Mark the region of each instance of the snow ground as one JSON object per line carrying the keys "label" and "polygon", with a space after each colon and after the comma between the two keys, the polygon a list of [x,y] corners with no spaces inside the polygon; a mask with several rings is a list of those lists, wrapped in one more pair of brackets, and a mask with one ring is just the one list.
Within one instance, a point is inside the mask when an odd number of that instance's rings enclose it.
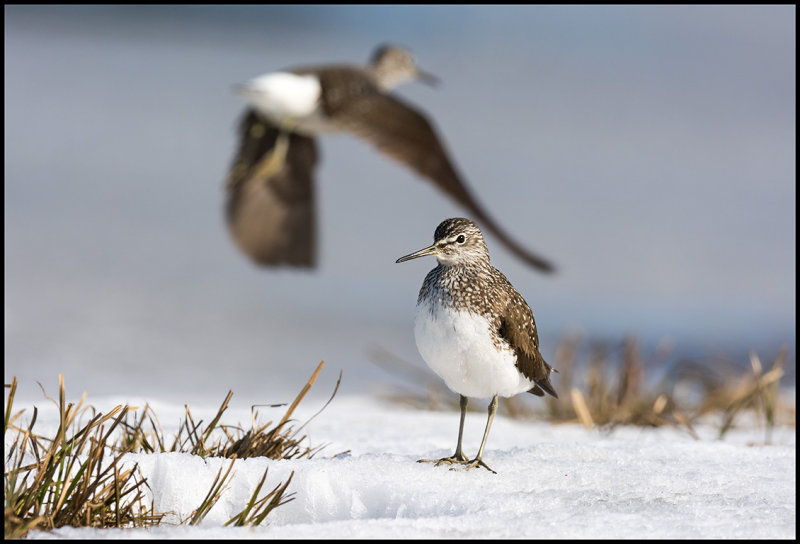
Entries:
{"label": "snow ground", "polygon": [[[710,538],[794,538],[796,533],[796,437],[794,428],[776,428],[770,445],[764,445],[764,429],[734,429],[720,442],[713,426],[699,428],[700,441],[677,429],[618,428],[609,433],[574,425],[514,420],[496,417],[483,459],[498,472],[453,470],[415,462],[421,457],[440,457],[453,453],[458,425],[458,413],[417,411],[365,396],[338,397],[304,429],[312,445],[328,445],[311,459],[273,461],[261,458],[236,460],[235,475],[219,502],[198,527],[165,525],[150,529],[107,530],[63,528],[50,532],[32,532],[28,538],[122,539],[129,538],[289,538]],[[138,463],[152,490],[156,510],[174,512],[173,521],[186,518],[203,499],[221,465],[230,461],[216,458],[204,460],[188,454],[130,454],[125,462]],[[267,491],[295,472],[289,490],[296,498],[272,512],[263,526],[252,528],[222,528],[222,524],[242,509],[267,466]],[[485,412],[468,412],[463,443],[467,454],[476,453],[485,422]],[[299,423],[312,415],[322,404],[306,398],[295,414]],[[160,406],[155,409],[162,423],[177,419],[184,408]],[[249,410],[232,407],[222,419],[229,423],[249,421]]]}

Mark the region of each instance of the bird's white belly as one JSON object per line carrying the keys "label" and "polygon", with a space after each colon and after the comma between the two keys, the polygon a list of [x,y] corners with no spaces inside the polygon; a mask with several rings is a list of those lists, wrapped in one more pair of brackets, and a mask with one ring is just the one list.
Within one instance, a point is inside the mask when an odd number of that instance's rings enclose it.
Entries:
{"label": "bird's white belly", "polygon": [[440,307],[431,311],[427,305],[418,306],[414,330],[416,342],[419,352],[430,368],[440,376],[452,391],[468,397],[488,398],[497,394],[503,397],[509,397],[530,389],[535,385],[518,371],[515,364],[516,358],[510,347],[499,351],[491,338],[489,321],[482,316],[464,311],[443,311]]}
{"label": "bird's white belly", "polygon": [[337,129],[328,121],[319,107],[321,91],[319,79],[313,75],[300,75],[289,72],[275,72],[260,76],[243,85],[239,91],[251,106],[278,126],[288,120],[293,123],[291,130],[312,135]]}

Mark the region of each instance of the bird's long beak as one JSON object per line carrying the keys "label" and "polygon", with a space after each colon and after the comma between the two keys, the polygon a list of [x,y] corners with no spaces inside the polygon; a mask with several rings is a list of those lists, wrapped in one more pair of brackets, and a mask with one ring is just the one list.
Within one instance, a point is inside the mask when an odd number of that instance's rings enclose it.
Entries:
{"label": "bird's long beak", "polygon": [[416,72],[416,79],[430,86],[435,87],[439,85],[441,81],[438,77],[428,72],[417,69]]}
{"label": "bird's long beak", "polygon": [[413,259],[429,255],[436,255],[439,250],[435,244],[430,246],[408,255],[402,257],[397,259],[396,263],[401,263]]}

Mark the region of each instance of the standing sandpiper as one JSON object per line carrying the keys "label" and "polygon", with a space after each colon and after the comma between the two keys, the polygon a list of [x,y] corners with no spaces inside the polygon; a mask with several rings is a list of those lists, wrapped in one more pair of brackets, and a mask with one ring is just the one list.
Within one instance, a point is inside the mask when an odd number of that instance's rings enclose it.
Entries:
{"label": "standing sandpiper", "polygon": [[228,226],[238,247],[256,263],[263,266],[315,267],[316,261],[316,219],[314,197],[314,173],[318,159],[316,136],[332,132],[350,132],[373,144],[377,149],[421,175],[465,208],[516,255],[535,268],[552,272],[552,263],[523,247],[498,226],[463,182],[432,125],[422,113],[390,93],[391,89],[407,81],[435,82],[435,78],[419,69],[408,51],[395,45],[378,47],[368,66],[332,65],[299,68],[265,74],[237,87],[237,91],[250,105],[241,121],[239,145],[226,182]]}
{"label": "standing sandpiper", "polygon": [[[469,219],[453,218],[442,222],[435,230],[433,245],[398,259],[398,263],[428,255],[435,255],[439,264],[428,273],[418,295],[414,332],[417,346],[424,360],[460,398],[461,415],[457,446],[452,456],[436,460],[420,460],[420,462],[452,463],[465,464],[467,469],[479,466],[495,472],[483,462],[482,457],[492,422],[498,406],[498,396],[509,397],[526,391],[541,397],[546,393],[559,398],[549,379],[552,368],[541,355],[534,317],[530,307],[502,273],[491,265],[488,251],[479,227]],[[462,452],[462,437],[468,397],[492,398],[488,408],[488,420],[477,456],[471,461]]]}

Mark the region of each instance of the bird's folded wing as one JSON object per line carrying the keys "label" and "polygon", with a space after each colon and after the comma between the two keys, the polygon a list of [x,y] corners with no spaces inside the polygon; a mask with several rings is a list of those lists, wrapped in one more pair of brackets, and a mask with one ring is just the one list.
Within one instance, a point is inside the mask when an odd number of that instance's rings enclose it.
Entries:
{"label": "bird's folded wing", "polygon": [[293,133],[289,135],[289,145],[285,161],[276,168],[267,166],[279,134],[279,129],[249,109],[243,115],[239,129],[239,145],[226,182],[227,198],[226,215],[230,232],[240,249],[258,265],[285,265],[301,267],[314,267],[316,263],[316,231],[314,191],[314,171],[317,161],[316,143],[312,138]]}
{"label": "bird's folded wing", "polygon": [[540,353],[538,335],[533,315],[528,305],[520,295],[516,294],[505,306],[503,314],[500,319],[500,333],[514,349],[517,357],[516,367],[527,378],[533,381],[535,385],[529,392],[542,397],[545,392],[557,398],[557,394],[549,379],[552,368],[544,359]]}

